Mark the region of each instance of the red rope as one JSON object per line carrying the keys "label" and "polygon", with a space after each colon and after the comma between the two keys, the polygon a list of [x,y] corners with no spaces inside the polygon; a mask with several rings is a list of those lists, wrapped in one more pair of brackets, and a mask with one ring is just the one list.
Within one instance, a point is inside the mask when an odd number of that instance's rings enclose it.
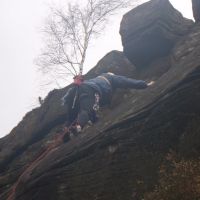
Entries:
{"label": "red rope", "polygon": [[69,133],[70,128],[72,127],[73,123],[69,126],[69,127],[65,133],[65,131],[60,134],[54,138],[54,142],[48,146],[45,150],[42,151],[39,156],[38,155],[34,161],[33,159],[33,161],[25,170],[19,177],[17,181],[14,184],[11,189],[11,192],[7,199],[8,200],[14,200],[15,198],[16,190],[18,186],[23,180],[27,180],[30,176],[30,175],[34,168],[38,166],[41,161],[49,154],[53,152],[59,145],[63,143],[63,138],[65,134]]}

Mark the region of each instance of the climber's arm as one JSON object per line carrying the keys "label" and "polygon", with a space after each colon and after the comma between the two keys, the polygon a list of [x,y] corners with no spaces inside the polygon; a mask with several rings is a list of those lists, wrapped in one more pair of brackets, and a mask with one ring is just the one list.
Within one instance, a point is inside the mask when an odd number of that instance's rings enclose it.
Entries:
{"label": "climber's arm", "polygon": [[127,88],[140,89],[144,89],[148,87],[149,86],[146,82],[142,80],[138,80],[129,78],[122,76],[115,75],[111,78],[113,79],[113,83],[116,88],[122,88],[126,89]]}

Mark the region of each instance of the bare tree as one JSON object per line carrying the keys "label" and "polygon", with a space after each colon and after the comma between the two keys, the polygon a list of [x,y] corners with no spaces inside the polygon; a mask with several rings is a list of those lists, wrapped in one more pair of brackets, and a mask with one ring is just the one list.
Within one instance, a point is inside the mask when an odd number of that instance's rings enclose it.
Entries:
{"label": "bare tree", "polygon": [[[44,32],[46,33],[45,46],[41,54],[37,59],[36,64],[39,66],[43,73],[48,74],[50,73],[54,75],[55,79],[60,78],[66,77],[72,75],[82,74],[87,52],[88,47],[91,41],[101,33],[104,29],[108,21],[110,16],[114,14],[121,9],[130,6],[130,0],[88,0],[84,5],[74,4],[69,4],[65,9],[59,8],[52,8],[52,14],[48,19],[44,28]],[[135,2],[138,0],[131,0]]]}

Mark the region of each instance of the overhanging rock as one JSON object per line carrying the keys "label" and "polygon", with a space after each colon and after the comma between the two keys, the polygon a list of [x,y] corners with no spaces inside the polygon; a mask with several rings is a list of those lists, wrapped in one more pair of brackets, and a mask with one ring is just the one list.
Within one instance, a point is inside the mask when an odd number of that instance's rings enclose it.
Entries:
{"label": "overhanging rock", "polygon": [[122,43],[124,48],[124,52],[130,61],[138,67],[143,67],[147,65],[157,58],[162,57],[168,55],[170,51],[179,38],[186,34],[193,24],[191,20],[186,19],[176,10],[173,7],[168,0],[153,0],[137,7],[126,14],[124,16],[121,23],[120,32],[122,39]]}

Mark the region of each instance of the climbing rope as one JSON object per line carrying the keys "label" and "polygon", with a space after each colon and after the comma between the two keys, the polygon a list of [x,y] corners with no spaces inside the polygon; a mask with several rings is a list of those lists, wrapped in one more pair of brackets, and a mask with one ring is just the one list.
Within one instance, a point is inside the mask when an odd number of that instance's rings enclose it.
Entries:
{"label": "climbing rope", "polygon": [[24,181],[30,178],[31,173],[41,162],[45,157],[50,154],[57,149],[57,147],[63,143],[63,139],[64,137],[67,133],[70,134],[70,130],[73,126],[76,119],[68,128],[67,126],[67,130],[63,131],[54,137],[53,143],[52,143],[38,155],[37,155],[35,160],[32,161],[32,162],[24,171],[19,177],[18,179],[13,186],[12,186],[10,195],[8,196],[7,200],[14,200],[15,198],[16,190],[19,184]]}

